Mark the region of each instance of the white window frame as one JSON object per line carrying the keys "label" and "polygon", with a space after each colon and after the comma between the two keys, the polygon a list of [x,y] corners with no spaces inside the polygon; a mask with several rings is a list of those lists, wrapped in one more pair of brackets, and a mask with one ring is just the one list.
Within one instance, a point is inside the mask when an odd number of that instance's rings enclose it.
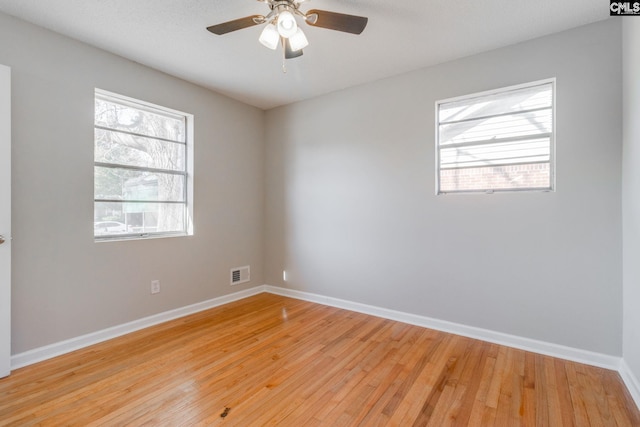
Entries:
{"label": "white window frame", "polygon": [[[115,167],[122,166],[126,169],[174,174],[184,176],[184,187],[185,202],[176,202],[184,205],[184,221],[183,230],[170,232],[152,232],[106,235],[96,235],[94,230],[94,242],[100,242],[124,240],[134,240],[156,238],[190,236],[194,234],[193,223],[193,173],[194,159],[193,154],[194,136],[194,116],[191,114],[101,89],[95,87],[94,98],[103,98],[116,103],[141,110],[162,114],[178,116],[185,119],[185,166],[184,171],[177,171],[122,165],[114,163],[107,163],[97,162],[94,154],[94,167]],[[94,194],[94,216],[95,214],[95,202],[124,203],[124,200],[118,200],[96,199]],[[94,134],[96,129],[107,129],[104,127],[95,124],[95,110],[94,112]],[[94,151],[95,149],[95,136],[94,138]]]}
{"label": "white window frame", "polygon": [[[555,171],[556,165],[556,145],[555,141],[556,131],[556,78],[550,78],[522,84],[499,88],[491,90],[436,101],[435,106],[435,156],[436,184],[435,189],[436,195],[480,193],[483,194],[492,194],[498,192],[555,192],[556,188],[556,175]],[[549,177],[549,187],[537,187],[533,188],[527,187],[503,189],[468,189],[452,191],[441,191],[440,186],[440,128],[439,111],[441,105],[454,102],[491,96],[516,90],[543,85],[551,85],[552,93],[552,103],[551,108],[552,122],[552,126],[550,138]]]}

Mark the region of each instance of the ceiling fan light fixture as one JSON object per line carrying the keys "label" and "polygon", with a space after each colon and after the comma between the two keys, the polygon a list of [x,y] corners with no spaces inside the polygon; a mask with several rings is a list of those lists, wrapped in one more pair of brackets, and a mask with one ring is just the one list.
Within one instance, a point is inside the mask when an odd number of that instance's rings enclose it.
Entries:
{"label": "ceiling fan light fixture", "polygon": [[296,33],[290,37],[289,36],[289,40],[290,46],[292,51],[298,51],[306,47],[309,43],[302,29],[298,27]]}
{"label": "ceiling fan light fixture", "polygon": [[283,37],[288,38],[296,34],[298,27],[295,18],[292,13],[287,10],[283,10],[278,14],[277,23],[277,30],[279,34]]}
{"label": "ceiling fan light fixture", "polygon": [[269,24],[265,26],[259,38],[259,42],[266,47],[272,50],[276,49],[280,40],[280,35],[276,27],[273,23],[269,23]]}
{"label": "ceiling fan light fixture", "polygon": [[293,59],[303,55],[303,50],[309,43],[304,33],[297,23],[296,16],[300,17],[310,26],[354,34],[361,34],[367,25],[368,18],[364,17],[323,10],[312,9],[304,13],[299,9],[300,4],[309,0],[257,0],[268,5],[270,12],[265,15],[252,15],[210,26],[205,29],[216,35],[222,35],[253,26],[266,24],[259,37],[259,42],[269,49],[276,50],[279,44],[283,44],[283,59]]}

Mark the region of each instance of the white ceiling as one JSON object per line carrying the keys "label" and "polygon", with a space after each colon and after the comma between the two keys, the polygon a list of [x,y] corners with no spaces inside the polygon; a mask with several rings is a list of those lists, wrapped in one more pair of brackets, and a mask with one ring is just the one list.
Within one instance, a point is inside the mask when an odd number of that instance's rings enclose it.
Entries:
{"label": "white ceiling", "polygon": [[360,36],[303,25],[310,43],[302,57],[287,61],[287,74],[282,72],[282,52],[268,50],[256,41],[263,26],[255,26],[219,37],[206,31],[207,26],[254,14],[266,15],[269,10],[265,4],[250,0],[0,0],[0,11],[20,18],[261,108],[266,109],[511,44],[608,18],[608,3],[602,0],[313,0],[304,3],[299,9],[306,11],[313,8],[369,17],[369,24]]}

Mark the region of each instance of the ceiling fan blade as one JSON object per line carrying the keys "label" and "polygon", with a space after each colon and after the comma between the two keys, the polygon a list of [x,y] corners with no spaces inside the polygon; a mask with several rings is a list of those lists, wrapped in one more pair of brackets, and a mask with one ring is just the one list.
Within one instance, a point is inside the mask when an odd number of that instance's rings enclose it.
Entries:
{"label": "ceiling fan blade", "polygon": [[303,55],[303,50],[301,49],[294,51],[291,48],[291,46],[288,38],[282,38],[283,44],[284,45],[285,59],[291,59],[299,57]]}
{"label": "ceiling fan blade", "polygon": [[207,30],[213,33],[218,35],[222,35],[227,33],[257,25],[265,18],[261,15],[254,15],[238,19],[215,25],[207,27]]}
{"label": "ceiling fan blade", "polygon": [[368,18],[357,16],[313,9],[307,12],[306,16],[316,15],[316,19],[307,19],[307,23],[313,26],[325,28],[355,34],[360,34],[365,28],[368,22]]}

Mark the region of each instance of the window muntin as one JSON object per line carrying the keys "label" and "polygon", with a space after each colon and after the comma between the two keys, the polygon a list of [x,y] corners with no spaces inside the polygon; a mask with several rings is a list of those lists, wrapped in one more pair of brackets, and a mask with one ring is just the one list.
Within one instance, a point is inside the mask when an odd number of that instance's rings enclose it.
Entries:
{"label": "window muntin", "polygon": [[553,190],[554,112],[554,79],[443,101],[436,103],[437,125],[437,194],[459,192],[484,192],[530,190]]}
{"label": "window muntin", "polygon": [[138,238],[188,234],[188,186],[187,155],[189,122],[193,116],[96,89],[95,98],[94,166],[94,236],[98,241],[113,238]]}

